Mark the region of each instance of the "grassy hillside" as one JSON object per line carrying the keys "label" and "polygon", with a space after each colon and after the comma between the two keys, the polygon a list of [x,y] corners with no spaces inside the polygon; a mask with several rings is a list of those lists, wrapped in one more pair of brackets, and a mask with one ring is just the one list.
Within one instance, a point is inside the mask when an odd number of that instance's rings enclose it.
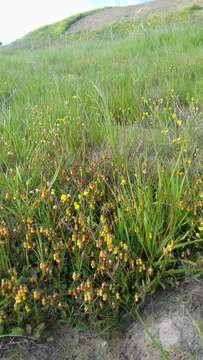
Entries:
{"label": "grassy hillside", "polygon": [[53,24],[44,26],[31,32],[26,35],[21,39],[18,40],[12,44],[12,47],[18,47],[22,48],[23,47],[25,48],[30,47],[43,47],[52,44],[57,40],[58,40],[62,37],[63,37],[63,41],[65,35],[71,26],[72,25],[78,21],[91,14],[97,13],[98,12],[102,10],[102,8],[94,10],[88,12],[80,13],[64,19]]}
{"label": "grassy hillside", "polygon": [[141,22],[129,22],[94,35],[87,41],[62,42],[30,52],[25,50],[9,50],[1,51],[0,71],[1,75],[0,94],[0,202],[1,212],[0,235],[0,332],[21,332],[24,327],[31,333],[39,322],[62,318],[77,323],[88,320],[92,323],[103,326],[118,318],[121,309],[131,309],[143,304],[147,295],[158,288],[176,284],[187,275],[202,271],[203,231],[203,194],[202,190],[203,154],[203,123],[202,118],[203,96],[203,33],[201,12],[193,7],[175,15],[167,15],[164,19],[157,16]]}
{"label": "grassy hillside", "polygon": [[[150,4],[111,8],[101,8],[75,15],[53,24],[42,27],[29,33],[22,38],[7,46],[7,48],[26,49],[36,50],[37,49],[55,45],[60,43],[66,46],[70,42],[81,40],[82,41],[94,38],[104,39],[104,35],[111,38],[115,35],[116,37],[138,31],[143,25],[147,27],[153,25],[155,26],[163,24],[167,21],[179,22],[184,21],[192,15],[202,14],[203,0],[197,0],[199,4],[191,4],[191,0],[182,0],[178,2],[175,0],[170,1],[166,0],[157,0],[150,3]],[[186,4],[181,10],[181,2]],[[73,28],[75,24],[77,28]]]}

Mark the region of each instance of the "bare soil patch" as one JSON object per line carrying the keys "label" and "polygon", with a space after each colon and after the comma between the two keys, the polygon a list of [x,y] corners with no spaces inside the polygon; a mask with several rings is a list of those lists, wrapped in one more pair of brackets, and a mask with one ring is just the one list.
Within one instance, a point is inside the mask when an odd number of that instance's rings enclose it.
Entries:
{"label": "bare soil patch", "polygon": [[134,18],[138,18],[141,16],[147,16],[152,14],[168,12],[173,11],[177,11],[182,8],[194,4],[203,6],[203,0],[156,0],[149,3],[138,5],[119,7],[107,8],[98,12],[85,17],[80,20],[76,22],[69,28],[68,33],[71,34],[84,31],[98,31],[108,26],[110,26],[116,23],[129,20]]}

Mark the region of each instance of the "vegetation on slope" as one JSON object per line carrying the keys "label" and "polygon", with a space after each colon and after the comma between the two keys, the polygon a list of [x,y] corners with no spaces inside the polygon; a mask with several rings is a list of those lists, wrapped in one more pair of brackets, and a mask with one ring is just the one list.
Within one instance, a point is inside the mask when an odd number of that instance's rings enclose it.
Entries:
{"label": "vegetation on slope", "polygon": [[202,20],[202,7],[194,4],[190,6],[187,6],[181,11],[170,13],[155,13],[152,15],[144,15],[146,16],[139,15],[133,19],[120,21],[121,22],[114,22],[112,17],[112,25],[104,27],[102,30],[80,31],[73,33],[68,31],[72,25],[91,14],[93,15],[104,9],[102,8],[76,15],[63,20],[51,25],[44,26],[30,33],[12,44],[7,48],[26,49],[30,48],[31,50],[53,46],[60,43],[68,46],[71,42],[86,41],[92,39],[96,40],[97,39],[113,39],[115,34],[116,38],[139,32],[140,30],[147,31],[154,27],[162,26],[172,22],[175,24],[188,20],[192,17],[196,18],[200,15],[199,19]]}
{"label": "vegetation on slope", "polygon": [[146,32],[142,27],[131,33],[114,34],[114,38],[100,35],[93,41],[73,42],[65,48],[62,43],[42,50],[1,53],[0,118],[0,201],[1,213],[0,236],[0,314],[1,332],[19,331],[22,326],[30,333],[38,323],[60,318],[75,322],[86,320],[102,325],[110,324],[113,318],[117,318],[121,309],[137,307],[144,302],[145,296],[161,286],[173,285],[187,274],[199,271],[202,266],[203,234],[203,194],[202,190],[203,154],[202,134],[203,78],[202,51],[203,33],[200,17],[195,17],[193,13],[177,22],[172,16],[165,22],[149,24]]}
{"label": "vegetation on slope", "polygon": [[49,45],[62,37],[64,37],[67,32],[71,26],[72,25],[78,21],[91,14],[97,13],[97,12],[102,10],[102,8],[98,9],[96,9],[88,12],[80,13],[64,19],[53,24],[44,26],[29,33],[22,38],[13,43],[13,46],[22,47],[35,46],[40,46],[45,47],[43,46]]}

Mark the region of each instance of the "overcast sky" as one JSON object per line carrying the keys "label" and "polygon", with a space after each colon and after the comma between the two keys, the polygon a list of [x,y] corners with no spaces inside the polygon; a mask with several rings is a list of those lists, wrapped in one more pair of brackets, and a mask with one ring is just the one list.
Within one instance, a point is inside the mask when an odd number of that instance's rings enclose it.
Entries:
{"label": "overcast sky", "polygon": [[0,9],[0,41],[4,43],[8,43],[41,26],[55,22],[73,14],[95,8],[95,7],[108,6],[113,6],[117,4],[124,5],[128,5],[145,2],[144,0],[1,0]]}

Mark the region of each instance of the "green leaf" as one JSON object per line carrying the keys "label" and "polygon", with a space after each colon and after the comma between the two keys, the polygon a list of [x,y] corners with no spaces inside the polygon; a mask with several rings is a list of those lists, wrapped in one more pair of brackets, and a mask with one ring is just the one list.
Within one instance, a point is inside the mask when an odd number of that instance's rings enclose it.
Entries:
{"label": "green leaf", "polygon": [[1,324],[0,329],[0,336],[3,335],[4,331],[4,328]]}
{"label": "green leaf", "polygon": [[29,335],[31,335],[32,331],[32,328],[30,324],[27,324],[26,327],[26,333]]}
{"label": "green leaf", "polygon": [[9,335],[18,336],[23,336],[24,334],[24,330],[22,328],[18,327],[13,327],[10,332]]}
{"label": "green leaf", "polygon": [[33,336],[36,340],[40,339],[41,336],[43,331],[44,331],[45,325],[45,323],[40,323],[35,329],[33,335]]}

